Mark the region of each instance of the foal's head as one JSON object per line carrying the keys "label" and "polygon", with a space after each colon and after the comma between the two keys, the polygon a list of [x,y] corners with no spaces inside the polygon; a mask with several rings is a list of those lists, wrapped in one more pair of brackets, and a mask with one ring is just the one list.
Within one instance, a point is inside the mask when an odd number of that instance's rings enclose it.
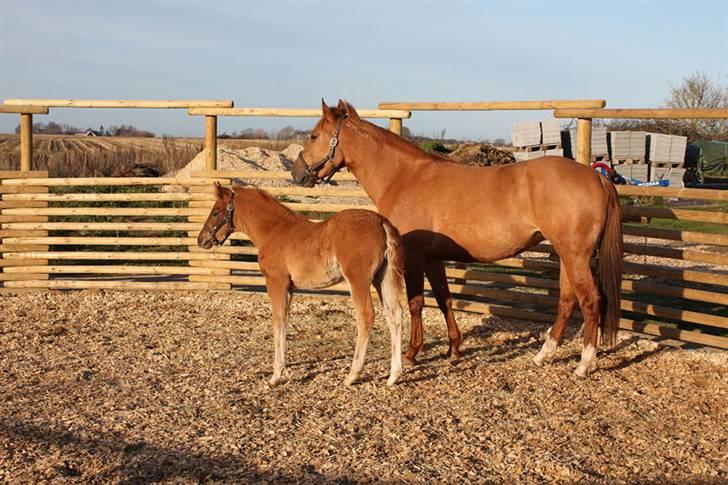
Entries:
{"label": "foal's head", "polygon": [[336,108],[329,108],[322,98],[322,117],[313,130],[308,141],[294,163],[292,174],[293,181],[301,186],[312,187],[319,181],[327,181],[347,163],[341,149],[338,145],[340,133],[343,124],[346,120],[359,121],[359,117],[354,108],[341,100]]}
{"label": "foal's head", "polygon": [[215,182],[216,196],[216,200],[206,221],[197,238],[198,246],[204,249],[209,249],[217,245],[222,245],[225,241],[235,230],[233,221],[234,213],[234,192],[228,188],[224,188],[219,182]]}

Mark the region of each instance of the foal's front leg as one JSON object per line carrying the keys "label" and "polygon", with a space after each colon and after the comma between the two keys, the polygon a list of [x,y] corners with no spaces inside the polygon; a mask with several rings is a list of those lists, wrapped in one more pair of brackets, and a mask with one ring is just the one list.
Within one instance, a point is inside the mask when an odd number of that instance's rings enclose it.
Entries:
{"label": "foal's front leg", "polygon": [[267,276],[266,281],[267,291],[271,302],[272,310],[274,345],[274,356],[273,375],[269,382],[272,388],[283,382],[282,376],[286,363],[286,345],[288,318],[290,299],[290,279],[286,277],[272,278]]}

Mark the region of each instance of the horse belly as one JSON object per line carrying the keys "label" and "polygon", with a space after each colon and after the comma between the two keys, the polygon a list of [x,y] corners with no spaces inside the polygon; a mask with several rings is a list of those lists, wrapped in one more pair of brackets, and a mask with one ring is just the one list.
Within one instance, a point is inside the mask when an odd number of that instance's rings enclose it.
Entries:
{"label": "horse belly", "polygon": [[295,287],[303,289],[319,289],[326,288],[341,282],[344,280],[343,274],[340,265],[335,257],[332,256],[325,259],[324,263],[309,267],[297,267],[291,271],[291,279]]}

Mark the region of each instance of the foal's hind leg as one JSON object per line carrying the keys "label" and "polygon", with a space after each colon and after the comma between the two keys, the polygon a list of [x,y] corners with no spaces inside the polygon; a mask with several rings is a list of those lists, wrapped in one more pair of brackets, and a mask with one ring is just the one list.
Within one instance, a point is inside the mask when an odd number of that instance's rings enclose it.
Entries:
{"label": "foal's hind leg", "polygon": [[271,302],[273,321],[274,351],[274,356],[273,375],[269,382],[272,388],[282,382],[282,374],[286,365],[286,355],[288,316],[290,300],[290,280],[287,278],[274,278],[268,277],[266,280],[267,291]]}
{"label": "foal's hind leg", "polygon": [[422,266],[419,262],[405,261],[405,279],[407,296],[411,320],[411,333],[409,347],[404,357],[405,362],[412,364],[416,363],[416,356],[422,348],[423,339],[422,311],[424,306],[424,275]]}
{"label": "foal's hind leg", "polygon": [[577,299],[576,294],[569,280],[563,262],[560,266],[560,290],[558,310],[557,316],[554,325],[549,329],[547,339],[539,353],[533,358],[533,362],[539,366],[553,358],[563,335],[564,330],[576,307],[577,303]]}
{"label": "foal's hind leg", "polygon": [[384,277],[383,281],[375,281],[374,284],[383,307],[384,316],[389,328],[391,344],[391,355],[390,374],[386,385],[394,385],[400,377],[402,370],[401,339],[401,332],[402,310],[399,301],[399,286],[394,284],[390,279]]}
{"label": "foal's hind leg", "polygon": [[457,360],[460,356],[459,348],[462,342],[462,337],[457,325],[452,308],[452,300],[447,281],[445,266],[443,261],[428,263],[425,267],[425,272],[439,307],[445,318],[448,330],[448,334],[450,343],[447,356]]}
{"label": "foal's hind leg", "polygon": [[350,287],[352,299],[356,309],[357,319],[357,338],[355,350],[350,372],[344,382],[347,386],[352,384],[359,378],[364,362],[369,339],[370,332],[374,322],[374,310],[370,290],[370,281],[348,280]]}

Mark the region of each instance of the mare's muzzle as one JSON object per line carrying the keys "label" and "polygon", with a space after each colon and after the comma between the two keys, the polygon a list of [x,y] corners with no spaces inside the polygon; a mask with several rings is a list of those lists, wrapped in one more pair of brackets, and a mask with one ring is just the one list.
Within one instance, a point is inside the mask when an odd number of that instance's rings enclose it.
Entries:
{"label": "mare's muzzle", "polygon": [[291,171],[292,178],[295,183],[301,186],[309,188],[314,186],[317,182],[318,178],[305,161],[300,153]]}

